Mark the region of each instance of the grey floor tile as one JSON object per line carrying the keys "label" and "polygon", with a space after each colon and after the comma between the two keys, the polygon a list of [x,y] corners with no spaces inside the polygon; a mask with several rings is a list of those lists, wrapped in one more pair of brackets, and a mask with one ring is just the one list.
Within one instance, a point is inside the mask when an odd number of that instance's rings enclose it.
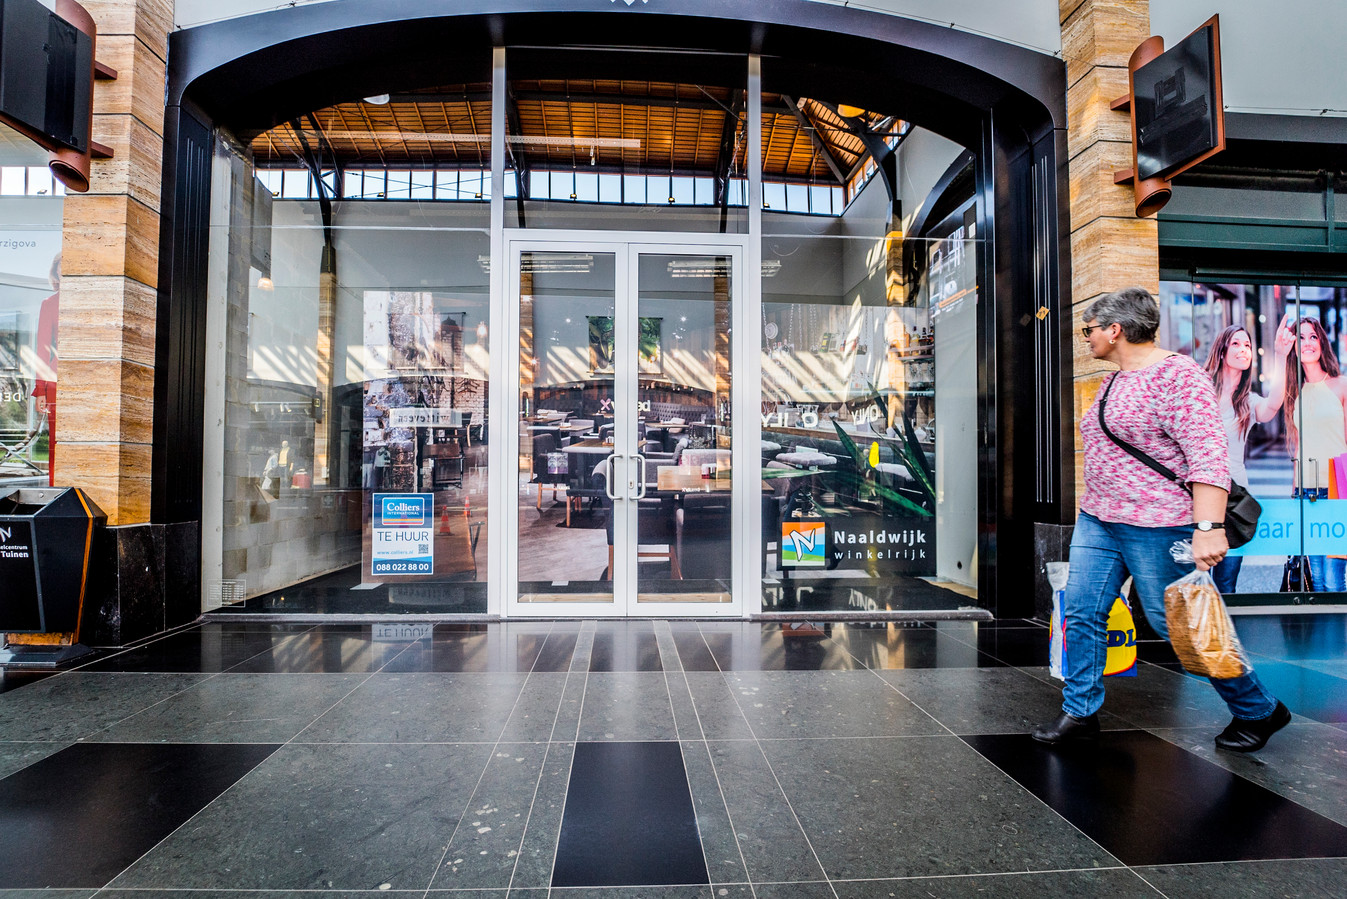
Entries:
{"label": "grey floor tile", "polygon": [[829,878],[841,879],[1015,872],[1118,866],[1117,860],[954,736],[879,739],[764,742],[763,747]]}
{"label": "grey floor tile", "polygon": [[679,735],[691,739],[713,739],[718,740],[753,739],[753,733],[735,692],[727,681],[726,676],[719,673],[703,673],[691,672],[686,675],[701,736],[693,736],[681,730]]}
{"label": "grey floor tile", "polygon": [[344,699],[297,736],[300,742],[396,742],[415,743],[452,742],[496,742],[515,707],[527,675],[510,673],[408,673],[371,675]]}
{"label": "grey floor tile", "polygon": [[704,733],[694,706],[686,674],[679,669],[671,671],[666,670],[665,676],[677,737],[686,740],[700,740],[704,738]]}
{"label": "grey floor tile", "polygon": [[535,672],[529,674],[521,689],[515,705],[500,737],[503,742],[549,741],[552,737],[556,726],[568,675],[561,673],[543,673]]}
{"label": "grey floor tile", "polygon": [[[551,899],[713,899],[713,894],[710,886],[647,886],[625,887],[554,887],[550,892]],[[511,896],[517,895],[512,891]]]}
{"label": "grey floor tile", "polygon": [[89,899],[96,894],[97,890],[37,889],[15,889],[13,890],[0,890],[0,899]]}
{"label": "grey floor tile", "polygon": [[88,737],[107,727],[173,696],[213,676],[199,673],[92,673],[72,672],[49,678],[12,692],[0,694],[0,741],[28,740],[67,741]]}
{"label": "grey floor tile", "polygon": [[663,672],[616,672],[612,673],[590,673],[585,687],[584,704],[579,731],[579,740],[626,741],[670,740],[677,738],[668,686]]}
{"label": "grey floor tile", "polygon": [[938,723],[870,671],[736,672],[725,677],[755,735],[760,739],[884,736],[944,733]]}
{"label": "grey floor tile", "polygon": [[799,823],[758,744],[744,741],[708,743],[717,780],[724,795],[737,841],[752,882],[803,881],[824,880],[825,876]]}
{"label": "grey floor tile", "polygon": [[1231,753],[1216,750],[1214,744],[1215,729],[1207,728],[1173,729],[1156,728],[1151,731],[1156,735],[1224,768],[1341,824],[1347,825],[1347,731],[1303,719],[1293,719],[1292,724],[1276,734],[1264,749],[1252,754]]}
{"label": "grey floor tile", "polygon": [[60,751],[70,744],[66,742],[11,742],[9,743],[0,743],[0,779],[7,776]]}
{"label": "grey floor tile", "polygon": [[1137,873],[1170,899],[1265,899],[1272,896],[1278,899],[1337,899],[1344,895],[1344,885],[1347,881],[1347,859],[1306,859],[1136,868]]}
{"label": "grey floor tile", "polygon": [[712,882],[747,882],[748,878],[730,817],[706,743],[697,741],[687,741],[682,744],[682,753],[705,859]]}
{"label": "grey floor tile", "polygon": [[838,881],[833,883],[838,899],[1022,899],[1026,897],[1050,897],[1054,899],[1160,899],[1161,894],[1133,872],[1124,868],[1040,873],[984,875],[935,878],[916,878],[896,880]]}
{"label": "grey floor tile", "polygon": [[1222,728],[1230,721],[1231,713],[1208,681],[1149,664],[1139,664],[1137,678],[1105,678],[1105,698],[1103,710],[1136,727],[1194,727],[1201,726]]}
{"label": "grey floor tile", "polygon": [[511,896],[518,889],[546,889],[550,886],[553,867],[560,832],[574,751],[574,743],[552,743],[547,746],[546,757],[538,784],[535,798],[529,814],[518,860],[511,883]]}
{"label": "grey floor tile", "polygon": [[482,888],[509,888],[548,747],[547,743],[498,744],[451,840],[447,852],[431,886],[436,889]]}
{"label": "grey floor tile", "polygon": [[817,882],[753,884],[750,891],[746,890],[744,896],[756,896],[756,899],[835,899],[836,894],[832,885],[826,882]]}
{"label": "grey floor tile", "polygon": [[[923,669],[879,672],[882,678],[941,724],[958,734],[1020,733],[1029,731],[1037,724],[1054,719],[1060,714],[1062,698],[1060,687],[1044,683],[1015,668],[966,668],[950,670]],[[1129,725],[1104,711],[1101,715],[1101,726],[1111,730]]]}
{"label": "grey floor tile", "polygon": [[297,674],[281,677],[265,674],[222,674],[191,687],[94,735],[95,740],[107,742],[195,742],[280,743],[288,741],[344,697],[365,678],[364,674]]}
{"label": "grey floor tile", "polygon": [[582,671],[576,671],[567,675],[561,701],[551,739],[556,741],[573,742],[578,738],[580,722],[584,704],[588,675]]}
{"label": "grey floor tile", "polygon": [[426,888],[492,751],[483,745],[292,745],[282,748],[112,882],[118,888],[373,890]]}

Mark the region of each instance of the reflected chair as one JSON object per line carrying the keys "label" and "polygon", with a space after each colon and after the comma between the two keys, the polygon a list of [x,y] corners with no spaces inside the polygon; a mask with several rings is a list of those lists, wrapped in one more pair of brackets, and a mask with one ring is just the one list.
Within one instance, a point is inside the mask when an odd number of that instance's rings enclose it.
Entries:
{"label": "reflected chair", "polygon": [[[637,501],[637,562],[646,559],[667,559],[670,566],[670,579],[681,580],[683,576],[676,547],[675,510],[671,500],[663,498],[648,498]],[[614,524],[610,500],[604,503],[610,507],[606,526],[609,555],[609,562],[606,579],[611,580],[613,575],[614,555]]]}
{"label": "reflected chair", "polygon": [[731,551],[731,511],[730,496],[726,493],[699,494],[689,492],[683,496],[682,506],[677,510],[675,517],[675,552],[682,563],[681,574],[686,579],[730,581],[732,560]]}
{"label": "reflected chair", "polygon": [[556,437],[551,433],[539,433],[532,438],[533,454],[533,472],[532,483],[538,484],[537,507],[541,511],[541,498],[543,486],[552,487],[552,500],[556,501],[557,488],[561,487],[564,491],[566,484],[566,474],[562,472],[549,472],[549,456],[554,456],[559,452]]}
{"label": "reflected chair", "polygon": [[[596,505],[605,504],[607,499],[607,465],[606,460],[600,461],[589,473],[579,473],[569,481],[567,488],[567,512],[566,525],[571,527],[571,517],[572,509],[582,509],[586,499],[590,501],[591,511]],[[589,456],[574,457],[580,459],[593,458]],[[580,463],[573,460],[574,464]]]}

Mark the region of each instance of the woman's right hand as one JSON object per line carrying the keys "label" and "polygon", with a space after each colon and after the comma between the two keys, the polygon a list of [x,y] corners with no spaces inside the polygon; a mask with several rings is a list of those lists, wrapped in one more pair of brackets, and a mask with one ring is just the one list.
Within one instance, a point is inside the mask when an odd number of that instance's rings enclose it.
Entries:
{"label": "woman's right hand", "polygon": [[1288,311],[1283,317],[1274,337],[1274,350],[1277,360],[1284,360],[1289,352],[1294,346],[1296,342],[1296,335],[1291,323],[1291,315]]}

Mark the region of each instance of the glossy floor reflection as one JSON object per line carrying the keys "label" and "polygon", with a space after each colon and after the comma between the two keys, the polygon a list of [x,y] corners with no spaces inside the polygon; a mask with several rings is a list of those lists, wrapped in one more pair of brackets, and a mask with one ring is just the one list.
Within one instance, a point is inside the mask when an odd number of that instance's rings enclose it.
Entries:
{"label": "glossy floor reflection", "polygon": [[1036,621],[829,624],[704,621],[546,621],[440,624],[425,634],[366,626],[207,622],[57,674],[6,673],[0,681],[0,899],[41,887],[129,897],[205,891],[414,892],[452,899],[491,897],[775,897],[1337,896],[1347,871],[1347,617],[1302,615],[1238,618],[1237,626],[1262,675],[1298,717],[1261,752],[1249,757],[1216,752],[1211,742],[1227,716],[1208,685],[1181,672],[1166,644],[1142,643],[1139,677],[1109,682],[1100,747],[1092,752],[1053,752],[1024,736],[1032,725],[1057,713],[1061,694],[1046,672],[1046,629]]}

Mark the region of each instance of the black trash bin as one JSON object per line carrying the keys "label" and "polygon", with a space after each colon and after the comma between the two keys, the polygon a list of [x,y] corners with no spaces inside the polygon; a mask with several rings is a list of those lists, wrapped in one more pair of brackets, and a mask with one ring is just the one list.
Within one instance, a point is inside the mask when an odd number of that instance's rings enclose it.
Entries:
{"label": "black trash bin", "polygon": [[80,621],[87,592],[92,551],[106,522],[106,515],[78,488],[18,488],[0,491],[0,609],[0,634],[5,635],[5,649],[0,654],[0,665],[31,666],[55,666],[90,651],[79,644]]}

